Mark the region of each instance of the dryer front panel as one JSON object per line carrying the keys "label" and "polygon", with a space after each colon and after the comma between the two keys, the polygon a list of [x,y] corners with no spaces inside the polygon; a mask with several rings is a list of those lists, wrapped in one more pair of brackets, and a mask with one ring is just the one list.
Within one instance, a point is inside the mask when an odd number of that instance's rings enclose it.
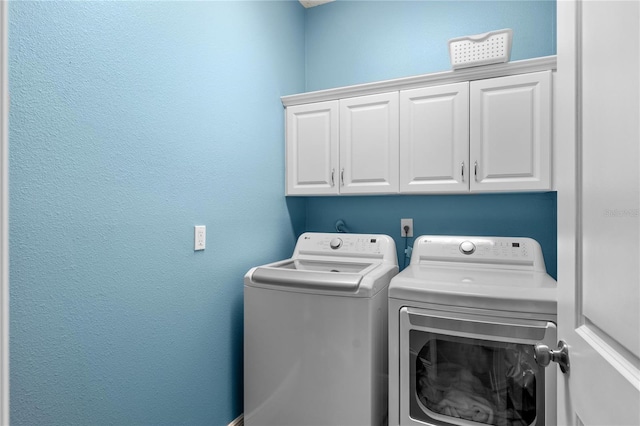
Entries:
{"label": "dryer front panel", "polygon": [[556,342],[556,327],[552,322],[498,318],[487,316],[434,311],[403,307],[400,312],[400,425],[500,425],[537,426],[555,424],[555,370],[539,367],[533,356],[535,343],[544,343],[552,347]]}

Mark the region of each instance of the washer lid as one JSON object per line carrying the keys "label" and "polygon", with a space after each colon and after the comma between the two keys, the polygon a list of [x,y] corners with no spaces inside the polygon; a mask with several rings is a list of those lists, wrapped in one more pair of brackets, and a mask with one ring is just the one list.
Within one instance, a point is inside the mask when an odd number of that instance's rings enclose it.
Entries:
{"label": "washer lid", "polygon": [[389,298],[416,301],[449,306],[457,306],[482,309],[505,311],[525,312],[556,315],[557,308],[556,283],[554,279],[544,272],[533,271],[443,266],[432,266],[417,264],[412,264],[392,279],[389,289]]}
{"label": "washer lid", "polygon": [[357,289],[365,273],[372,267],[373,263],[320,262],[316,261],[292,259],[256,268],[252,275],[252,284],[258,284],[277,285],[291,288],[296,287],[310,289],[319,289],[343,291],[353,291]]}
{"label": "washer lid", "polygon": [[253,268],[245,274],[245,286],[256,287],[281,291],[352,297],[370,297],[387,288],[391,279],[398,271],[395,241],[389,236],[378,234],[310,233],[304,233],[299,238],[291,258]]}

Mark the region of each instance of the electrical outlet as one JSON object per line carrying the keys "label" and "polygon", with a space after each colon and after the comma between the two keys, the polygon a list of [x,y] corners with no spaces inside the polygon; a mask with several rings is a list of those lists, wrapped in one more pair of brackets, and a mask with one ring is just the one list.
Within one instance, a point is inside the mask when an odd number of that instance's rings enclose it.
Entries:
{"label": "electrical outlet", "polygon": [[[413,237],[413,219],[411,218],[404,218],[402,219],[401,220],[401,236],[404,237]],[[405,232],[405,226],[408,226],[408,232]]]}
{"label": "electrical outlet", "polygon": [[194,229],[195,229],[194,234],[194,250],[196,251],[200,250],[204,250],[206,245],[206,226],[195,226]]}

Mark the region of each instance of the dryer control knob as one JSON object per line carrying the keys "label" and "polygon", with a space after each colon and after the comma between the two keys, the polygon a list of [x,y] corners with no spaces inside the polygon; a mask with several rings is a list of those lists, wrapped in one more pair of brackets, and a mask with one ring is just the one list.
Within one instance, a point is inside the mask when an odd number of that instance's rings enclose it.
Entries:
{"label": "dryer control knob", "polygon": [[343,242],[340,238],[334,238],[330,241],[330,245],[331,249],[335,249],[334,250],[339,248],[342,246]]}
{"label": "dryer control knob", "polygon": [[459,248],[462,253],[466,255],[469,255],[475,252],[476,248],[475,244],[470,241],[465,241],[460,244]]}

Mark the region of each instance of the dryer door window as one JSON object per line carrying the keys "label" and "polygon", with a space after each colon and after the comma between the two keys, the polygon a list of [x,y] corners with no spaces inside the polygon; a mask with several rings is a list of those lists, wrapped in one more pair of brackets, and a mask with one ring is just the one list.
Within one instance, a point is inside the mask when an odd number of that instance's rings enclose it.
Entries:
{"label": "dryer door window", "polygon": [[529,326],[522,324],[497,324],[491,321],[472,321],[462,318],[456,319],[413,314],[406,315],[401,322],[401,332],[404,336],[405,351],[401,349],[401,387],[405,387],[406,405],[410,417],[416,421],[434,425],[463,425],[478,424],[518,426],[545,425],[545,369],[537,365],[534,356],[534,343],[549,340],[546,331],[551,324],[555,340],[555,326],[551,323],[537,321]]}
{"label": "dryer door window", "polygon": [[533,425],[537,415],[537,394],[538,380],[545,380],[533,357],[533,347],[529,345],[481,340],[414,331],[410,334],[411,348],[417,350],[412,371],[413,391],[417,401],[411,417],[429,420],[427,415],[440,415],[492,425]]}

